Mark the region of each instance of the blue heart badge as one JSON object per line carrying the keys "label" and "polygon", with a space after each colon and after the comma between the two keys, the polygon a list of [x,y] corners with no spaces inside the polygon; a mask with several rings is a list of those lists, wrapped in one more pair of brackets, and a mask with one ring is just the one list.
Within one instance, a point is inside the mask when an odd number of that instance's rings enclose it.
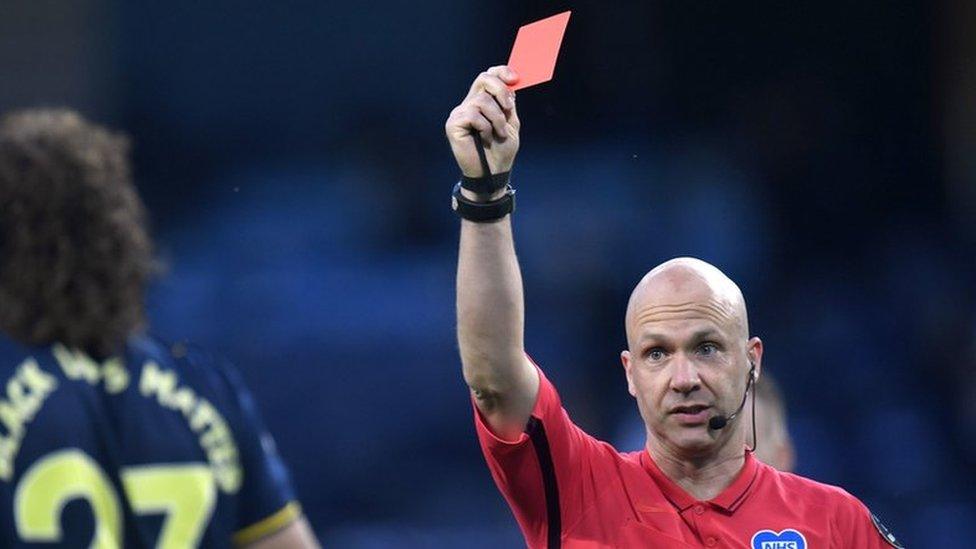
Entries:
{"label": "blue heart badge", "polygon": [[785,529],[778,533],[771,530],[762,530],[755,533],[751,542],[752,549],[807,549],[806,541],[802,534],[796,530],[792,529]]}

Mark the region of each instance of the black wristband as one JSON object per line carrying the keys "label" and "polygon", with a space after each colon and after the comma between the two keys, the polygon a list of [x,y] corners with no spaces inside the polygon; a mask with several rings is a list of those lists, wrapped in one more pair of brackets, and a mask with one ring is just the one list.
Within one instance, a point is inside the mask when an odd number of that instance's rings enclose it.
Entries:
{"label": "black wristband", "polygon": [[470,221],[482,223],[495,221],[505,217],[514,211],[515,205],[514,195],[516,191],[511,186],[507,186],[505,194],[497,200],[485,202],[476,202],[465,198],[461,192],[463,183],[459,182],[455,185],[452,195],[452,208],[459,217]]}
{"label": "black wristband", "polygon": [[511,172],[499,173],[501,174],[487,175],[477,178],[473,178],[462,175],[460,179],[461,187],[465,189],[480,195],[491,195],[500,190],[505,188],[509,185]]}

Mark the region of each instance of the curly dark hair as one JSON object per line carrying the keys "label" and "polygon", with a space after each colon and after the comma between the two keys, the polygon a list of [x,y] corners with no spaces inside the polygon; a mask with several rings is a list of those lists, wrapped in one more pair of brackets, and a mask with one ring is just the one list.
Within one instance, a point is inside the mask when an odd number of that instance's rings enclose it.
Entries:
{"label": "curly dark hair", "polygon": [[58,342],[83,351],[102,359],[120,352],[128,335],[144,327],[144,290],[154,269],[152,243],[149,237],[145,209],[131,181],[128,138],[90,123],[76,113],[66,110],[28,110],[9,114],[0,119],[0,329],[14,339],[29,345],[46,345]]}

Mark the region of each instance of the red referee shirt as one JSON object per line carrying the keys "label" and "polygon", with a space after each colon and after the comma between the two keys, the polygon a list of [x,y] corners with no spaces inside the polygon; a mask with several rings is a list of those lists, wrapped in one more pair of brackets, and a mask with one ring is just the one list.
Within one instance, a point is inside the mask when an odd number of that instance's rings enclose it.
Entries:
{"label": "red referee shirt", "polygon": [[804,549],[839,548],[863,549],[899,547],[894,538],[883,535],[865,505],[844,490],[776,470],[746,454],[744,467],[729,487],[711,501],[698,501],[663,474],[646,451],[622,453],[590,436],[573,423],[561,405],[557,391],[540,370],[539,395],[526,430],[516,441],[506,441],[494,436],[476,408],[475,419],[479,440],[494,480],[513,511],[529,547],[550,549],[605,548],[693,548]]}

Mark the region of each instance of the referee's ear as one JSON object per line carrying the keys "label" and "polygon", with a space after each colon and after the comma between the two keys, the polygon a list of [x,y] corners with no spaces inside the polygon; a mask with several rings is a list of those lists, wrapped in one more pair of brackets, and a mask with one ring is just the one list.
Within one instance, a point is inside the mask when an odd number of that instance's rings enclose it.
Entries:
{"label": "referee's ear", "polygon": [[629,350],[623,350],[620,355],[622,364],[624,368],[628,387],[628,391],[632,396],[636,398],[636,390],[632,379],[630,359],[631,357]]}
{"label": "referee's ear", "polygon": [[761,375],[763,348],[763,341],[758,337],[754,336],[748,340],[746,350],[749,361],[755,368],[755,381],[758,381]]}

